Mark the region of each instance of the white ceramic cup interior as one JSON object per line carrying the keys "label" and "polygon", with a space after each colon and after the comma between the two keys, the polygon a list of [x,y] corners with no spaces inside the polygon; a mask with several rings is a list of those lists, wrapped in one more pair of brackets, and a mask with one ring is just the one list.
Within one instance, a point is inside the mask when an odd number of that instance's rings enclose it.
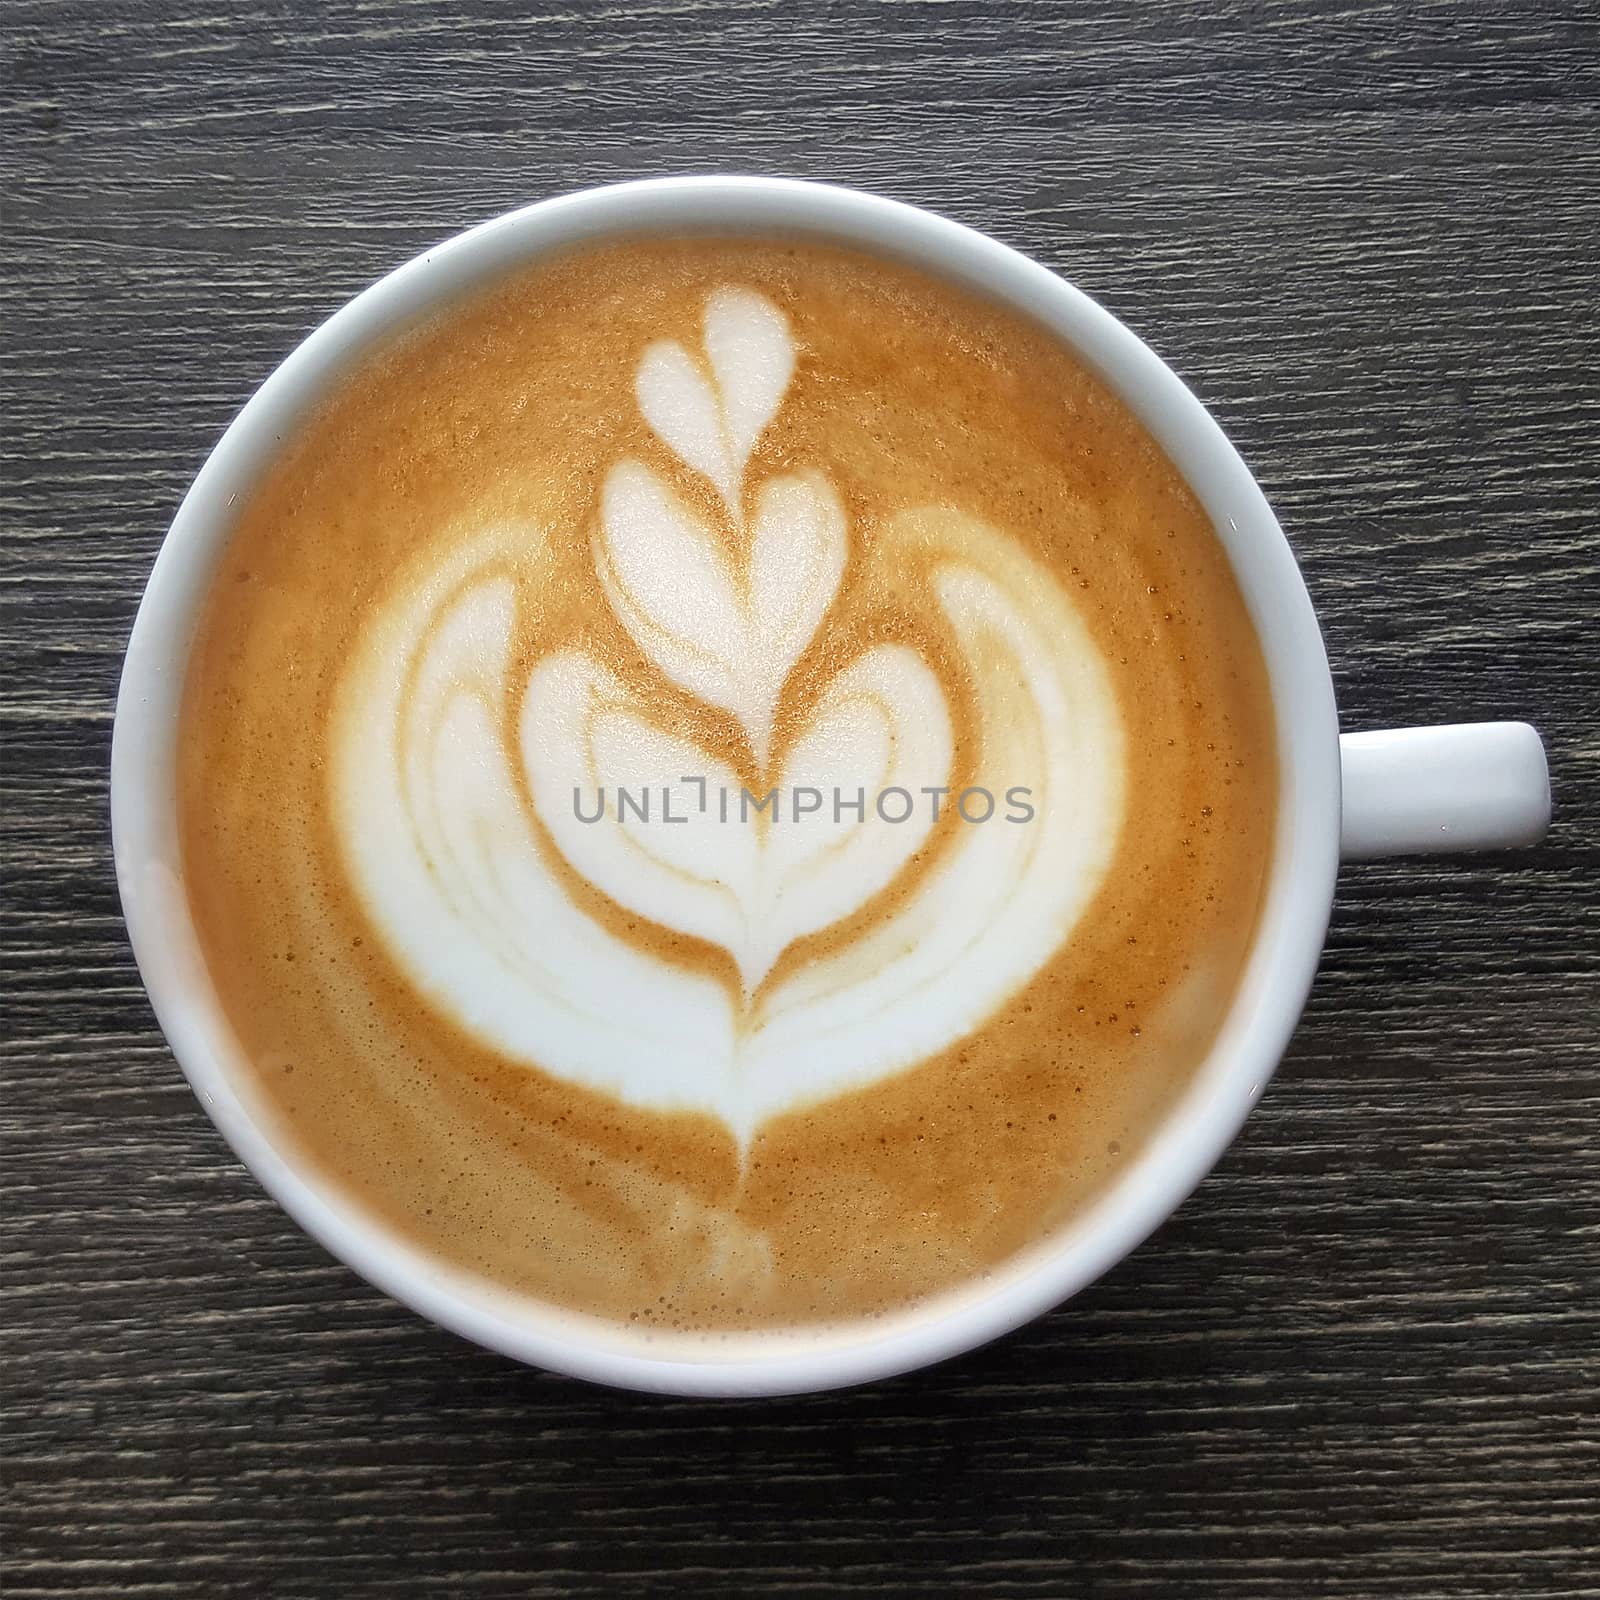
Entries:
{"label": "white ceramic cup interior", "polygon": [[[159,553],[130,639],[117,709],[112,756],[112,820],[119,884],[133,948],[159,1020],[197,1096],[237,1154],[304,1229],[370,1281],[434,1321],[508,1356],[583,1378],[645,1390],[727,1396],[791,1393],[847,1385],[919,1367],[976,1346],[1059,1304],[1124,1256],[1181,1203],[1232,1140],[1272,1073],[1298,1020],[1322,948],[1341,848],[1349,855],[1531,843],[1548,822],[1548,783],[1539,739],[1524,723],[1404,730],[1347,738],[1341,804],[1341,747],[1331,678],[1316,618],[1288,544],[1248,469],[1189,389],[1136,337],[1071,284],[1008,248],[961,225],[893,201],[836,187],[762,178],[700,177],[639,182],[589,191],[520,209],[437,245],[357,296],[307,338],[250,398],[201,469]],[[445,1266],[362,1214],[274,1137],[250,1103],[236,1043],[211,986],[184,895],[175,806],[176,727],[185,665],[199,610],[240,500],[309,407],[373,344],[475,286],[542,255],[617,236],[676,232],[786,234],[841,242],[917,265],[1007,304],[1058,334],[1142,419],[1203,503],[1228,553],[1261,642],[1274,694],[1281,779],[1274,860],[1258,932],[1224,1025],[1187,1091],[1114,1183],[1058,1232],[984,1278],[884,1320],[822,1332],[651,1337],[514,1296]]]}

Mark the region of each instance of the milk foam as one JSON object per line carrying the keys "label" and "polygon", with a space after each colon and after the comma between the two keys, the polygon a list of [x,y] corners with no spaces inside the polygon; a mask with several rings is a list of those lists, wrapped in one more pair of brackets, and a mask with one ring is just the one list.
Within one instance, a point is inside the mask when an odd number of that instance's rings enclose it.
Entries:
{"label": "milk foam", "polygon": [[[1031,789],[1032,823],[955,824],[936,839],[930,810],[901,823],[825,812],[797,827],[761,814],[728,823],[711,807],[676,825],[578,817],[573,793],[678,783],[693,773],[712,791],[743,787],[732,765],[663,721],[659,706],[582,646],[519,652],[519,626],[553,545],[576,531],[523,522],[488,527],[399,579],[372,617],[338,688],[330,767],[333,818],[349,876],[396,962],[439,1010],[505,1056],[643,1108],[710,1113],[744,1145],[767,1118],[902,1072],[975,1030],[1052,957],[1096,893],[1115,849],[1124,811],[1124,729],[1105,662],[1058,580],[1002,531],[953,508],[907,508],[874,542],[872,558],[919,577],[923,606],[942,615],[959,646],[978,744],[972,770]],[[820,464],[751,483],[750,459],[795,373],[795,344],[783,314],[752,291],[727,287],[708,298],[700,353],[663,341],[645,349],[634,386],[642,415],[685,468],[710,482],[727,514],[722,530],[647,462],[620,460],[605,477],[592,544],[595,604],[617,617],[660,679],[733,717],[763,784],[856,790],[946,788],[956,765],[952,686],[909,644],[875,644],[834,673],[797,728],[779,716],[795,665],[825,632],[853,547],[845,509]],[[726,970],[683,962],[586,907],[576,883],[644,922],[723,951]],[[805,960],[783,962],[796,943],[834,930]]]}

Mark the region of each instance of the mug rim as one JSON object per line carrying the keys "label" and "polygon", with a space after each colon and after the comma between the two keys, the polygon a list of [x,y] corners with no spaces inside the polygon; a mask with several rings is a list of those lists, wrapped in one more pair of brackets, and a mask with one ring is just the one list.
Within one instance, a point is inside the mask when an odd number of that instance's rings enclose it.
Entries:
{"label": "mug rim", "polygon": [[[999,1337],[1076,1294],[1138,1245],[1184,1201],[1232,1142],[1275,1069],[1301,1014],[1322,950],[1337,872],[1340,799],[1337,711],[1322,636],[1292,550],[1253,476],[1201,402],[1139,337],[1067,280],[985,234],[907,203],[829,184],[750,176],[693,176],[604,185],[524,206],[464,231],[422,253],[351,298],[309,334],[252,394],[212,450],[179,507],[148,578],[124,661],[113,732],[110,780],[113,847],[129,940],[159,1023],[195,1094],[238,1157],[296,1223],[367,1280],[436,1323],[505,1355],[571,1376],[646,1391],[705,1396],[777,1395],[848,1386],[929,1365]],[[1246,601],[1268,671],[1277,737],[1279,788],[1273,857],[1249,955],[1220,1030],[1184,1091],[1118,1175],[1063,1226],[990,1274],[852,1335],[753,1335],[744,1354],[657,1355],[605,1342],[606,1322],[507,1297],[423,1255],[278,1148],[243,1101],[226,1058],[238,1051],[211,985],[182,890],[174,777],[177,714],[195,622],[232,524],[228,509],[273,456],[283,435],[375,340],[502,271],[570,247],[635,234],[738,232],[822,237],[902,260],[1019,310],[1060,337],[1145,423],[1208,512]]]}

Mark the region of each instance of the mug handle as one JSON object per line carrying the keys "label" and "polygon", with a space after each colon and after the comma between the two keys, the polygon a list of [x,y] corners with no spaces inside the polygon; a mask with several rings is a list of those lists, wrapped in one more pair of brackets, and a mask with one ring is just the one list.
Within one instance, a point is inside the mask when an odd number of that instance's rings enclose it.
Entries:
{"label": "mug handle", "polygon": [[1532,845],[1545,835],[1552,811],[1545,749],[1535,728],[1523,722],[1493,722],[1386,730],[1341,735],[1342,795],[1341,858],[1355,860],[1398,854],[1453,852]]}

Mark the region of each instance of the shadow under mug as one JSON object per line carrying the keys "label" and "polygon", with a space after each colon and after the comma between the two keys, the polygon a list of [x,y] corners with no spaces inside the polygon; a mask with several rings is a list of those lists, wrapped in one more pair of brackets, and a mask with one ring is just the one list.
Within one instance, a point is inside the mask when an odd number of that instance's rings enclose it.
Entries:
{"label": "shadow under mug", "polygon": [[[198,1098],[239,1157],[303,1228],[370,1281],[436,1322],[507,1355],[575,1376],[645,1390],[703,1395],[770,1395],[838,1387],[925,1366],[1006,1332],[1077,1292],[1137,1245],[1184,1200],[1233,1139],[1274,1069],[1299,1018],[1324,942],[1339,858],[1534,843],[1549,822],[1548,778],[1540,739],[1525,723],[1500,723],[1340,735],[1331,678],[1315,614],[1288,544],[1253,477],[1199,401],[1143,343],[1094,302],[1043,266],[964,226],[894,201],[831,186],[751,177],[696,177],[621,184],[536,204],[481,225],[427,251],[354,298],[307,338],[260,387],[218,442],[179,509],[151,575],[126,652],[112,750],[112,823],[119,884],[133,948],[157,1016]],[[274,1138],[243,1097],[240,1053],[211,985],[183,891],[175,796],[176,726],[187,655],[210,578],[231,531],[231,506],[248,492],[284,437],[355,360],[376,342],[481,283],[548,253],[621,236],[686,232],[786,234],[832,241],[905,261],[1005,304],[1052,330],[1141,418],[1203,504],[1229,557],[1261,643],[1274,701],[1280,775],[1276,845],[1258,931],[1224,1023],[1189,1087],[1119,1177],[1060,1230],[977,1281],[879,1321],[832,1330],[647,1340],[615,1325],[514,1297],[425,1255],[363,1214]]]}

